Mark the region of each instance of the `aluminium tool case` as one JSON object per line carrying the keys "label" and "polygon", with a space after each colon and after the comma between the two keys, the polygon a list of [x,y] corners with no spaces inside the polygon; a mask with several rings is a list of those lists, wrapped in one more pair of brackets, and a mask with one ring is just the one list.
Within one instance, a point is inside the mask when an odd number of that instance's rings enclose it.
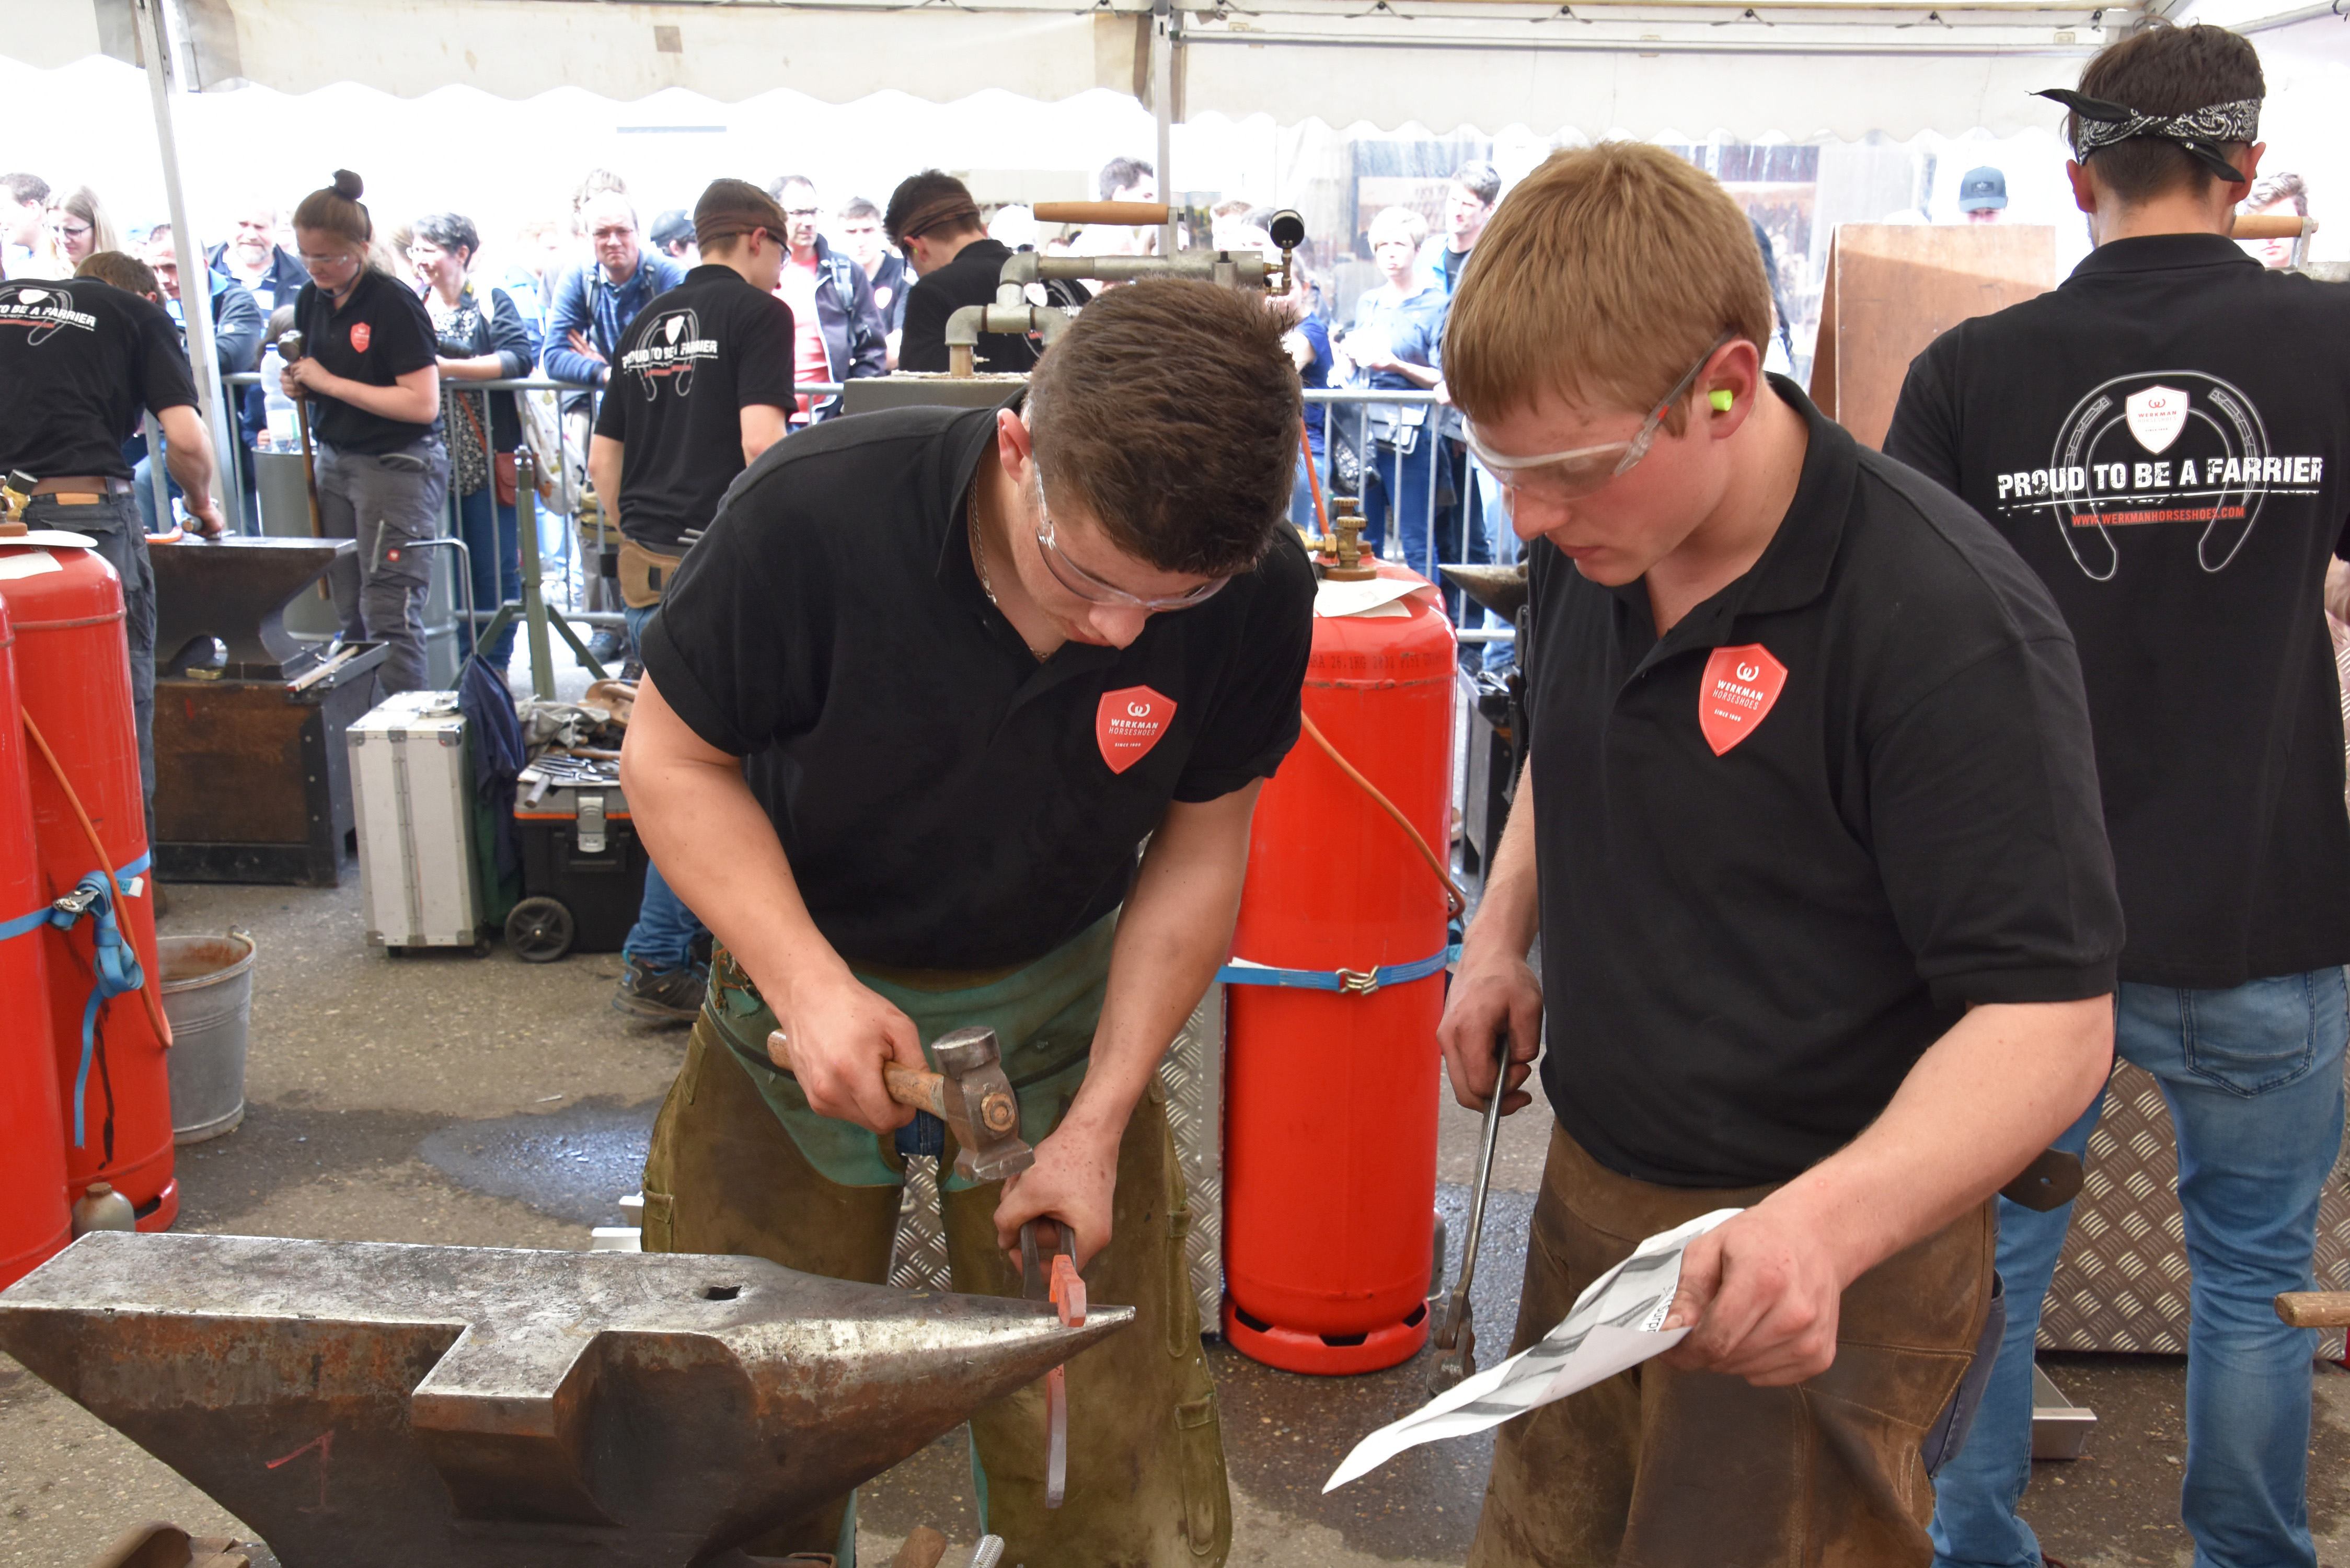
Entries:
{"label": "aluminium tool case", "polygon": [[517,797],[515,818],[523,855],[525,896],[559,900],[570,914],[574,931],[566,951],[619,952],[639,913],[649,857],[635,832],[627,801],[619,783],[551,782],[542,793],[532,790],[531,769],[525,769],[523,791]]}
{"label": "aluminium tool case", "polygon": [[483,905],[470,837],[473,794],[464,721],[456,691],[419,691],[393,695],[349,726],[347,736],[369,942],[395,951],[408,947],[484,947],[479,931]]}

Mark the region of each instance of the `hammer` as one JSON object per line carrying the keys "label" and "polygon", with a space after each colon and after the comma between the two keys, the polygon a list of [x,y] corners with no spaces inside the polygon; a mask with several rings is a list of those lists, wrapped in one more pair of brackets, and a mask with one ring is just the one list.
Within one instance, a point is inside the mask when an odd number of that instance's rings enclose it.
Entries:
{"label": "hammer", "polygon": [[[1019,1115],[1016,1096],[1002,1067],[997,1037],[991,1028],[967,1027],[940,1036],[931,1050],[941,1071],[931,1072],[884,1063],[883,1074],[889,1096],[897,1103],[936,1115],[951,1128],[958,1144],[955,1172],[971,1182],[997,1182],[1033,1166],[1034,1151],[1018,1135]],[[779,1031],[768,1039],[771,1056],[787,1060],[785,1038]]]}

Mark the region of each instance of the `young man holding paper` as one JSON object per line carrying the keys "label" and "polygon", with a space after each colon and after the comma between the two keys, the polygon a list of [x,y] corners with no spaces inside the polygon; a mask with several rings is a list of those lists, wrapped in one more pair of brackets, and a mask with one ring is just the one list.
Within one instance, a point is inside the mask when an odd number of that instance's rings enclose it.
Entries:
{"label": "young man holding paper", "polygon": [[[1932,1491],[1920,1446],[1949,1407],[1992,1311],[1992,1194],[2017,1177],[2097,1092],[2111,1057],[2110,996],[2122,932],[2073,642],[2043,587],[1980,517],[1928,482],[1858,446],[1791,383],[1761,371],[1773,307],[1750,223],[1713,180],[1659,148],[1612,142],[1552,157],[1503,202],[1452,307],[1447,377],[1478,457],[1501,481],[1531,567],[1530,762],[1451,994],[1440,1038],[1457,1098],[1517,1108],[1549,1014],[1544,1086],[1558,1120],[1534,1220],[1515,1349],[1542,1337],[1588,1284],[1646,1238],[1723,1207],[1743,1211],[1689,1244],[1667,1327],[1690,1330],[1671,1352],[1503,1427],[1472,1565],[1927,1564]],[[1506,1036],[1510,1083],[1496,1085],[1497,1038]]]}

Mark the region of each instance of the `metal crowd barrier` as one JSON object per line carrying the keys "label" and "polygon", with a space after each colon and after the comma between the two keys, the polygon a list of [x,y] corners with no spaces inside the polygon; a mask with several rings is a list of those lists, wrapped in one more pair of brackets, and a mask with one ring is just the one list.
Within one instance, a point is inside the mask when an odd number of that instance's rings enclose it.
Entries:
{"label": "metal crowd barrier", "polygon": [[[1326,500],[1335,500],[1339,432],[1361,459],[1357,492],[1368,493],[1374,474],[1382,493],[1383,554],[1440,584],[1440,566],[1462,564],[1471,555],[1517,556],[1495,484],[1440,429],[1443,406],[1433,390],[1307,389],[1305,401],[1326,410],[1325,441],[1316,469]],[[592,565],[574,554],[577,533],[567,514],[554,514],[565,522],[552,560],[562,567],[562,600],[548,607],[569,623],[604,629],[625,624],[619,612],[588,610],[581,602]],[[452,588],[457,613],[471,634],[500,614],[519,612],[519,583],[506,583],[504,551],[493,554],[499,574],[497,607],[474,608],[470,574]],[[466,382],[456,389],[465,393],[519,392],[585,393],[590,400],[590,430],[600,389],[538,376]],[[1371,411],[1378,407],[1426,408],[1408,453],[1399,442],[1379,440]],[[1457,634],[1466,643],[1511,642],[1515,630],[1487,615],[1484,625],[1465,624]],[[1440,494],[1451,488],[1461,549],[1448,552],[1439,534]],[[557,417],[557,450],[563,464],[585,473],[586,453],[571,450],[571,420]],[[223,462],[224,485],[234,492],[225,499],[240,530],[246,524],[235,462]],[[1417,529],[1406,529],[1401,513],[1409,483],[1424,491]],[[447,535],[463,537],[460,502],[452,485],[447,504]],[[795,394],[822,398],[841,393],[841,382],[795,383]],[[483,452],[494,492],[496,453],[486,418],[481,423]],[[224,377],[225,385],[241,389],[260,383],[257,371]],[[1357,495],[1367,519],[1372,515],[1371,496]],[[1462,620],[1473,624],[1479,617],[1464,606]],[[444,442],[453,442],[462,432],[444,430]],[[1469,547],[1481,535],[1486,547],[1480,553]],[[1407,533],[1417,534],[1411,549],[1404,543]]]}

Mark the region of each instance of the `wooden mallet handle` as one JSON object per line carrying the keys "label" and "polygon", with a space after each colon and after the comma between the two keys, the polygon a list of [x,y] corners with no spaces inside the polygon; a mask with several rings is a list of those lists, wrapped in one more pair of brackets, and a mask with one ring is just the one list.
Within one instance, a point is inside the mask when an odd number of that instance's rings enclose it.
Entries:
{"label": "wooden mallet handle", "polygon": [[2304,220],[2300,216],[2289,213],[2239,214],[2234,220],[2230,237],[2239,240],[2256,240],[2300,237],[2304,231]]}
{"label": "wooden mallet handle", "polygon": [[1146,226],[1166,223],[1170,212],[1166,203],[1100,201],[1086,202],[1038,202],[1033,208],[1035,217],[1040,223],[1061,223]]}
{"label": "wooden mallet handle", "polygon": [[2335,1292],[2282,1293],[2275,1297],[2274,1307],[2280,1320],[2290,1326],[2304,1328],[2350,1327],[2350,1293]]}
{"label": "wooden mallet handle", "polygon": [[891,1098],[897,1103],[946,1118],[947,1114],[945,1096],[945,1081],[942,1075],[923,1070],[908,1068],[894,1063],[888,1063],[882,1067],[885,1083]]}

